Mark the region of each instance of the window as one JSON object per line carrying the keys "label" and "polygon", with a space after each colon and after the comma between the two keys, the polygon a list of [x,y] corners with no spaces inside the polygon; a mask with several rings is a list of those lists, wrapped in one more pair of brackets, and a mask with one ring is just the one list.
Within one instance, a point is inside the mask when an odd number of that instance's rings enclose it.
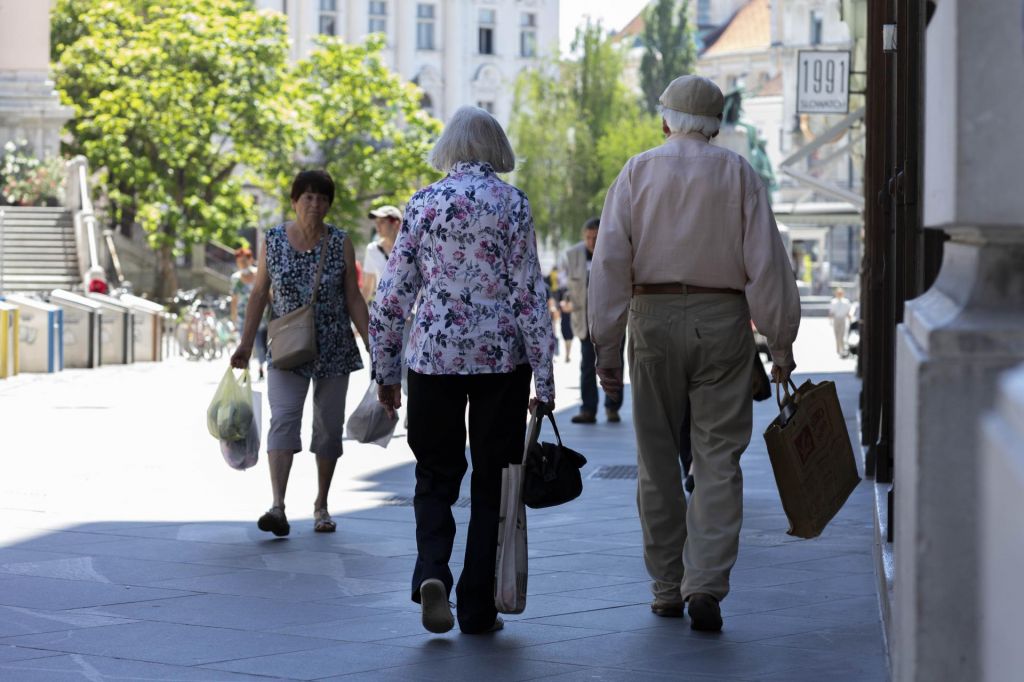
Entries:
{"label": "window", "polygon": [[711,0],[698,0],[697,5],[697,23],[699,28],[709,27],[712,26],[711,9]]}
{"label": "window", "polygon": [[823,33],[823,19],[820,12],[812,10],[810,18],[810,45],[818,45],[822,43]]}
{"label": "window", "polygon": [[435,4],[418,3],[417,6],[417,49],[422,50],[435,50],[434,32],[435,24]]}
{"label": "window", "polygon": [[371,1],[369,4],[369,18],[368,33],[386,33],[387,29],[387,6],[385,1]]}
{"label": "window", "polygon": [[478,53],[484,55],[494,55],[494,36],[496,21],[496,12],[492,9],[480,9],[479,14],[478,45]]}
{"label": "window", "polygon": [[478,107],[486,111],[492,115],[494,115],[494,106],[495,106],[493,101],[478,101],[477,104]]}
{"label": "window", "polygon": [[528,58],[536,57],[537,49],[536,14],[532,13],[522,13],[520,19],[520,56]]}
{"label": "window", "polygon": [[337,35],[337,0],[319,0],[319,33],[323,35],[328,35],[332,36]]}

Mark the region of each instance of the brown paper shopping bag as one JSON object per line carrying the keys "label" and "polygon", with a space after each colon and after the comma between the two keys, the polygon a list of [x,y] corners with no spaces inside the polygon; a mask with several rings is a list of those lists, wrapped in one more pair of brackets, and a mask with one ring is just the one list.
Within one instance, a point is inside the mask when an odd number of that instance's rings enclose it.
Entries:
{"label": "brown paper shopping bag", "polygon": [[845,421],[840,406],[834,382],[824,381],[817,384],[807,381],[791,394],[787,385],[785,400],[780,399],[776,391],[781,414],[766,429],[764,436],[783,507],[790,524],[789,534],[803,538],[816,538],[840,509],[860,480]]}

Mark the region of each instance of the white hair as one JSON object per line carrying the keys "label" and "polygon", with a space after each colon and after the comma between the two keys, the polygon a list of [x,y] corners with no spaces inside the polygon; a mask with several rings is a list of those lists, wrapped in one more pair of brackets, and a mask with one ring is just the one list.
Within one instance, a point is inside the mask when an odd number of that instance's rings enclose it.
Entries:
{"label": "white hair", "polygon": [[511,172],[515,167],[515,157],[507,136],[501,126],[493,116],[483,109],[472,106],[462,106],[454,113],[429,155],[428,162],[437,170],[447,172],[458,162],[487,162],[499,173]]}
{"label": "white hair", "polygon": [[661,112],[663,118],[671,133],[675,134],[679,133],[684,134],[692,132],[699,132],[709,139],[719,132],[721,122],[720,118],[702,115],[695,115],[677,111],[663,106]]}

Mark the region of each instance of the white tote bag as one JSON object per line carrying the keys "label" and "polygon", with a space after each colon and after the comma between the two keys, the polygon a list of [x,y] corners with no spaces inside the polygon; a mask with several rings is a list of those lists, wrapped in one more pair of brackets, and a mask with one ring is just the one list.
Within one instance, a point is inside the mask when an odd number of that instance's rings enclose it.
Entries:
{"label": "white tote bag", "polygon": [[502,472],[502,486],[499,519],[495,582],[495,607],[498,612],[508,614],[519,614],[525,610],[528,578],[526,509],[522,500],[523,466],[531,436],[537,426],[537,416],[531,413],[531,417],[524,449],[523,462],[508,465]]}

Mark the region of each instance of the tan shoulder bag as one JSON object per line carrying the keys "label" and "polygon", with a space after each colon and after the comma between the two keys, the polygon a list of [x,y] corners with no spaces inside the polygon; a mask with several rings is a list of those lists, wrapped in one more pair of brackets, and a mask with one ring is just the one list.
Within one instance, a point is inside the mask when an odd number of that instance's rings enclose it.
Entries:
{"label": "tan shoulder bag", "polygon": [[314,281],[310,303],[276,319],[271,320],[268,325],[268,348],[272,355],[272,363],[275,368],[289,370],[316,360],[318,356],[316,332],[315,306],[317,299],[319,286],[329,244],[330,233],[328,229],[321,241],[321,252]]}

